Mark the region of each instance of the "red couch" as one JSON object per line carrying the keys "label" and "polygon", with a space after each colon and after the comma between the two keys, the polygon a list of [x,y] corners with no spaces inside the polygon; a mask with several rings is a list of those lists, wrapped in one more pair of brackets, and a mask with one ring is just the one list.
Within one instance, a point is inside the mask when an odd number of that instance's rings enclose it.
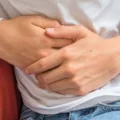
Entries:
{"label": "red couch", "polygon": [[16,82],[15,79],[13,72],[13,67],[6,62],[2,60],[0,60],[0,120],[19,120],[20,107],[21,105],[20,94],[17,88]]}

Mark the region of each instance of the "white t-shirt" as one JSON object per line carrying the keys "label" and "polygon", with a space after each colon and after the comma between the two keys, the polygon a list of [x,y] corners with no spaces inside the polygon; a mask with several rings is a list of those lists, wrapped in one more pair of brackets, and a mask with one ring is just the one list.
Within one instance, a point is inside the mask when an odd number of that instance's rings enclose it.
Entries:
{"label": "white t-shirt", "polygon": [[[88,28],[89,29],[94,31],[100,35],[101,36],[107,38],[113,37],[119,35],[120,29],[120,1],[118,0],[0,0],[1,8],[3,12],[2,11],[2,15],[0,12],[1,17],[5,16],[11,18],[15,16],[23,15],[28,14],[38,14],[47,16],[49,18],[56,19],[60,21],[61,23],[66,25],[71,24],[75,25],[76,24],[82,24]],[[23,71],[16,67],[15,72],[16,70],[16,75],[18,82],[18,86],[21,92],[24,103],[27,106],[34,111],[44,114],[54,114],[76,110],[91,107],[101,102],[110,102],[118,100],[120,100],[120,76],[118,76],[107,84],[107,85],[102,88],[99,89],[84,96],[79,96],[63,95],[51,92],[38,88],[37,83],[37,81],[34,76],[30,76],[25,74]]]}

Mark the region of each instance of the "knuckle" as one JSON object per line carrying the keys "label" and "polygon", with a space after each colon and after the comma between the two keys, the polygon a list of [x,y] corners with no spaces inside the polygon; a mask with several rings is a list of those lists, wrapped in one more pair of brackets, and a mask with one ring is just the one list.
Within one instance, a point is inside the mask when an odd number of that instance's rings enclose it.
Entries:
{"label": "knuckle", "polygon": [[73,64],[70,63],[65,65],[66,73],[67,74],[73,76],[75,75],[76,71],[76,70]]}
{"label": "knuckle", "polygon": [[79,87],[79,82],[77,78],[75,77],[74,76],[71,80],[71,84],[75,86],[75,88],[79,88],[80,86]]}
{"label": "knuckle", "polygon": [[83,96],[84,95],[87,93],[85,88],[84,87],[80,87],[79,90],[79,94]]}
{"label": "knuckle", "polygon": [[48,52],[44,51],[40,52],[39,53],[40,58],[44,58],[44,57],[48,56]]}
{"label": "knuckle", "polygon": [[66,59],[71,59],[73,57],[71,51],[67,48],[63,50],[63,58]]}
{"label": "knuckle", "polygon": [[45,64],[43,60],[39,62],[39,67],[40,69],[44,69],[45,68]]}
{"label": "knuckle", "polygon": [[71,80],[72,83],[76,83],[77,80],[74,76]]}

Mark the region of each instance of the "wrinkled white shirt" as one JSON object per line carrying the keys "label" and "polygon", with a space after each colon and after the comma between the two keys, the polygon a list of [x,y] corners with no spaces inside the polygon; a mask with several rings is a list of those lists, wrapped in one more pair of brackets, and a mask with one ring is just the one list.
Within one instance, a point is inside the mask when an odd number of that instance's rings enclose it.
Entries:
{"label": "wrinkled white shirt", "polygon": [[[56,19],[60,21],[61,23],[66,25],[70,24],[74,25],[78,24],[82,24],[88,28],[89,29],[94,31],[100,35],[101,36],[107,38],[115,37],[115,36],[119,35],[120,29],[120,1],[118,0],[0,0],[0,17],[5,18],[10,18],[21,15],[30,14],[38,14],[46,16],[49,18]],[[37,81],[34,76],[26,75],[23,71],[18,68],[15,68],[15,71],[18,83],[18,86],[21,92],[24,104],[31,109],[39,113],[46,114],[54,114],[76,110],[91,107],[101,102],[110,102],[115,101],[120,99],[120,77],[118,76],[111,81],[105,86],[99,89],[84,96],[63,95],[52,92],[51,92],[38,88],[37,83]]]}

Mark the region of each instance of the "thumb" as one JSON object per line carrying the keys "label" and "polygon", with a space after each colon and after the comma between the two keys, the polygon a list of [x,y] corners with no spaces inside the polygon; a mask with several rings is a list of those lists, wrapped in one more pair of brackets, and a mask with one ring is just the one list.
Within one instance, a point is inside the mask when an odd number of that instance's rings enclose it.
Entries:
{"label": "thumb", "polygon": [[74,26],[61,26],[53,28],[46,28],[46,34],[51,37],[61,39],[59,38],[66,39],[73,39],[71,40],[75,41],[79,39],[81,39],[88,36],[88,35],[92,32],[88,30],[88,29],[81,25],[78,25]]}

